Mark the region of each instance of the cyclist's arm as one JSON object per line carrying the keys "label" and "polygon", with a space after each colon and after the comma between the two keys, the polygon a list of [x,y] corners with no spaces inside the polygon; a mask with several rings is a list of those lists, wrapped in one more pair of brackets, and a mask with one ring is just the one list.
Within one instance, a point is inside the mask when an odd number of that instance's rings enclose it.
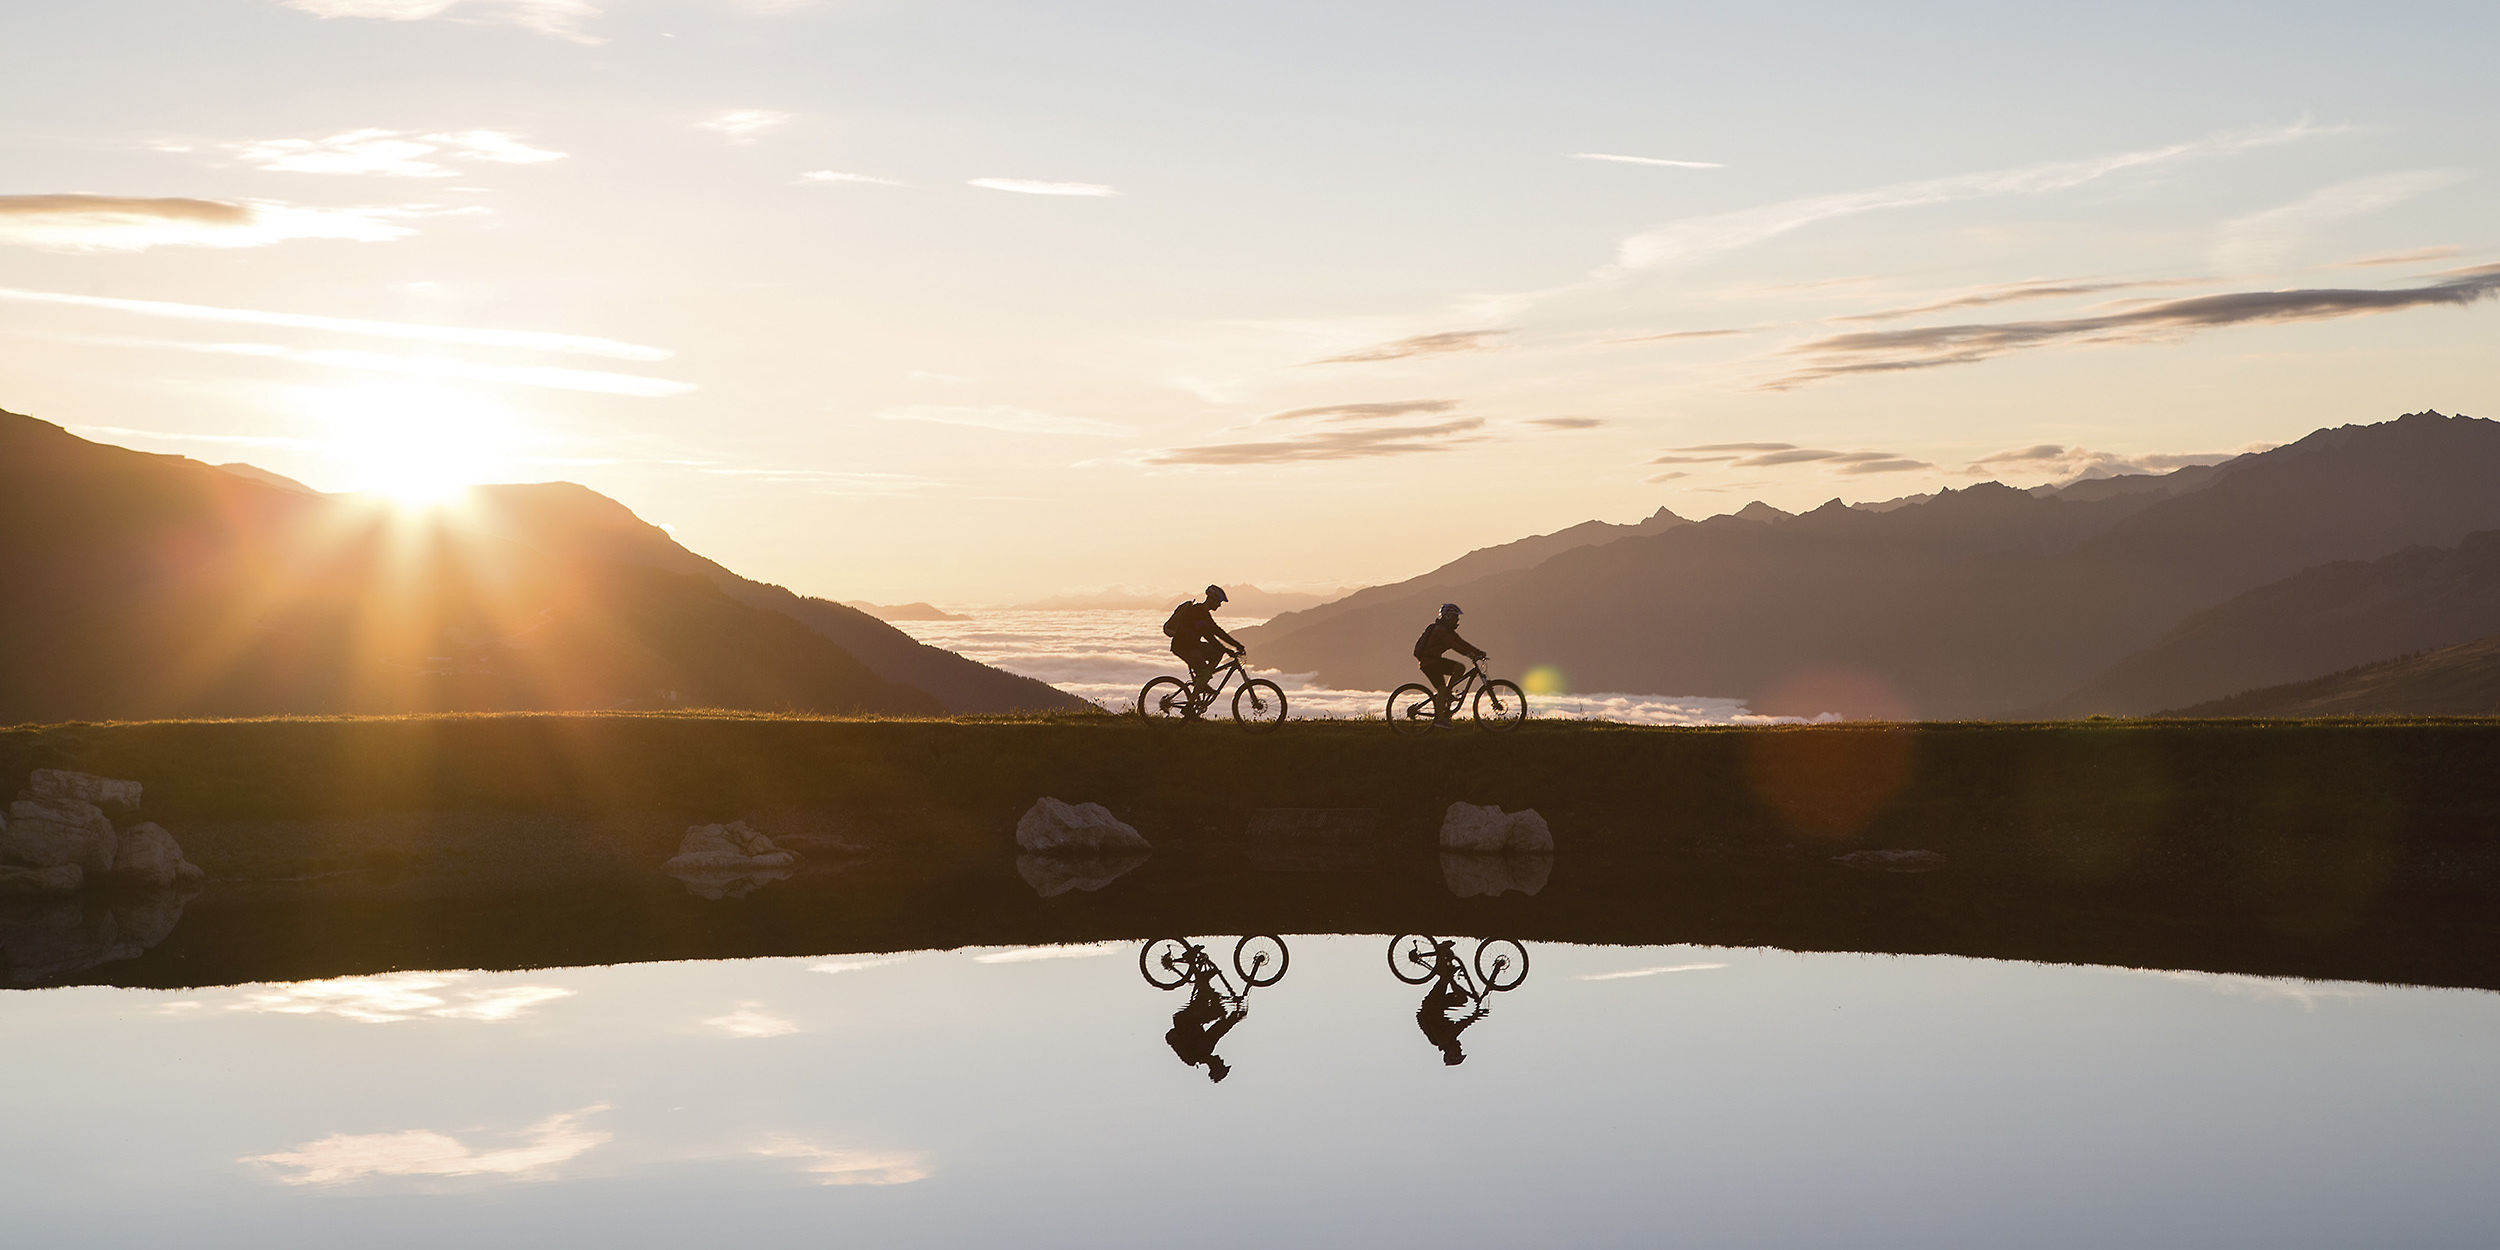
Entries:
{"label": "cyclist's arm", "polygon": [[1237,652],[1246,651],[1245,647],[1226,631],[1221,628],[1210,623],[1210,628],[1212,635],[1231,650]]}
{"label": "cyclist's arm", "polygon": [[1487,657],[1487,653],[1467,642],[1453,630],[1450,635],[1451,640],[1459,650],[1468,655],[1473,659],[1480,662]]}

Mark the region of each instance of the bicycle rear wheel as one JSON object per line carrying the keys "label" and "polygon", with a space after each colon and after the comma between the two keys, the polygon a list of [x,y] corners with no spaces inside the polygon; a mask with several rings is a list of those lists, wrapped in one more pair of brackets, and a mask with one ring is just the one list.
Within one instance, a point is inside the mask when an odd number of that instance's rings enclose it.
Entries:
{"label": "bicycle rear wheel", "polygon": [[1409,683],[1396,688],[1389,697],[1386,710],[1386,719],[1393,730],[1403,734],[1417,734],[1427,731],[1432,725],[1436,711],[1435,696],[1430,688],[1418,683]]}
{"label": "bicycle rear wheel", "polygon": [[1281,939],[1273,935],[1251,935],[1243,937],[1237,944],[1233,956],[1235,970],[1247,987],[1266,987],[1282,979],[1289,963],[1289,952]]}
{"label": "bicycle rear wheel", "polygon": [[1419,985],[1433,980],[1436,963],[1436,944],[1434,939],[1425,935],[1401,934],[1392,939],[1388,948],[1388,962],[1393,975],[1401,982],[1412,985]]}
{"label": "bicycle rear wheel", "polygon": [[1513,990],[1525,979],[1528,969],[1528,955],[1523,945],[1511,939],[1487,939],[1479,944],[1474,957],[1475,973],[1487,993]]}
{"label": "bicycle rear wheel", "polygon": [[1515,683],[1502,679],[1495,679],[1486,682],[1473,699],[1473,714],[1478,723],[1494,732],[1504,732],[1515,728],[1527,718],[1528,710],[1525,694]]}
{"label": "bicycle rear wheel", "polygon": [[1237,691],[1232,702],[1233,719],[1245,729],[1254,732],[1264,732],[1272,730],[1282,723],[1286,716],[1287,708],[1286,696],[1277,683],[1264,679],[1248,679]]}
{"label": "bicycle rear wheel", "polygon": [[1194,709],[1188,684],[1182,680],[1171,676],[1162,676],[1151,680],[1141,689],[1135,709],[1141,717],[1151,720],[1179,720],[1193,717]]}
{"label": "bicycle rear wheel", "polygon": [[1139,962],[1141,974],[1149,984],[1164,990],[1175,989],[1189,981],[1191,972],[1187,940],[1167,937],[1150,940],[1140,949]]}

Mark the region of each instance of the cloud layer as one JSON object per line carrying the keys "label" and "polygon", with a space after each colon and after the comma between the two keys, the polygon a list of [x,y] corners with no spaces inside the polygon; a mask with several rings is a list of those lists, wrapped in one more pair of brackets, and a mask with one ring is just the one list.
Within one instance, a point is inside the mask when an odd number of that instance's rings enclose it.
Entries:
{"label": "cloud layer", "polygon": [[245,165],[271,172],[375,175],[426,178],[452,177],[460,173],[446,161],[479,161],[517,165],[538,164],[564,159],[565,153],[530,146],[509,133],[492,130],[417,135],[382,129],[361,129],[314,139],[266,139],[226,145],[226,149]]}
{"label": "cloud layer", "polygon": [[1282,439],[1174,448],[1152,453],[1145,462],[1156,465],[1246,465],[1360,459],[1441,451],[1483,440],[1477,432],[1484,423],[1481,418],[1458,418],[1438,422],[1398,425],[1371,425],[1326,429]]}
{"label": "cloud layer", "polygon": [[259,201],[238,203],[179,197],[124,197],[69,193],[0,196],[0,242],[67,251],[136,251],[161,246],[258,247],[294,239],[328,239],[380,243],[417,233],[401,219],[438,214],[441,210],[418,207],[313,208]]}
{"label": "cloud layer", "polygon": [[1313,362],[1317,364],[1361,363],[1397,360],[1416,357],[1485,350],[1495,347],[1495,340],[1507,332],[1499,330],[1471,330],[1423,334]]}
{"label": "cloud layer", "polygon": [[346,17],[406,21],[440,18],[469,23],[507,25],[591,46],[604,41],[581,30],[580,23],[601,11],[589,0],[281,0],[286,7],[327,19]]}
{"label": "cloud layer", "polygon": [[1102,184],[1062,181],[1050,181],[995,177],[983,177],[966,180],[968,185],[978,188],[1029,195],[1072,197],[1112,197],[1120,194],[1116,188]]}

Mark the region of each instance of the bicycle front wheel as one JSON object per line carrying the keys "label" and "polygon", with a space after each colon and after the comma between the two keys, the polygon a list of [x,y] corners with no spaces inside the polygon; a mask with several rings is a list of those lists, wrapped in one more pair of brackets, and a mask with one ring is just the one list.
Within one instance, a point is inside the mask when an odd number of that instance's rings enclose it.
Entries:
{"label": "bicycle front wheel", "polygon": [[1286,697],[1280,686],[1266,679],[1248,679],[1237,691],[1232,702],[1233,717],[1242,727],[1253,732],[1266,732],[1281,724],[1286,717],[1287,707]]}
{"label": "bicycle front wheel", "polygon": [[1232,956],[1236,972],[1248,987],[1266,987],[1282,979],[1289,962],[1289,953],[1281,938],[1273,935],[1249,935],[1240,939]]}
{"label": "bicycle front wheel", "polygon": [[1140,950],[1139,961],[1141,974],[1150,985],[1163,990],[1175,989],[1189,981],[1191,973],[1187,940],[1167,937],[1150,940]]}
{"label": "bicycle front wheel", "polygon": [[1188,718],[1194,710],[1189,688],[1186,682],[1172,676],[1162,676],[1151,680],[1141,689],[1136,706],[1137,715],[1149,720],[1179,720]]}
{"label": "bicycle front wheel", "polygon": [[1393,938],[1388,948],[1388,962],[1393,975],[1401,982],[1412,985],[1419,985],[1433,980],[1437,949],[1434,939],[1425,935],[1403,934]]}
{"label": "bicycle front wheel", "polygon": [[1525,979],[1528,969],[1528,956],[1523,945],[1512,939],[1486,939],[1478,945],[1474,958],[1476,975],[1487,993],[1513,990]]}
{"label": "bicycle front wheel", "polygon": [[1478,723],[1490,730],[1500,732],[1516,728],[1528,717],[1526,697],[1520,687],[1508,680],[1495,679],[1486,682],[1474,697],[1473,714]]}
{"label": "bicycle front wheel", "polygon": [[1386,717],[1391,728],[1401,734],[1419,734],[1430,729],[1437,711],[1435,697],[1431,689],[1419,683],[1408,683],[1397,688],[1388,699]]}

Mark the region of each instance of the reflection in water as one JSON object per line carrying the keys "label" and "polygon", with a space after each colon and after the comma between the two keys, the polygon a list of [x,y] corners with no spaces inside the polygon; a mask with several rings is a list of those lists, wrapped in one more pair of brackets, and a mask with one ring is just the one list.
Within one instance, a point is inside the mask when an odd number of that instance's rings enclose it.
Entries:
{"label": "reflection in water", "polygon": [[1169,990],[1188,984],[1192,989],[1188,1002],[1174,1015],[1172,1028],[1164,1034],[1167,1044],[1186,1065],[1206,1068],[1210,1082],[1220,1082],[1230,1074],[1231,1066],[1214,1052],[1223,1037],[1246,1017],[1249,990],[1274,984],[1285,975],[1290,956],[1282,940],[1270,934],[1241,937],[1233,952],[1233,973],[1239,977],[1238,986],[1200,945],[1186,939],[1164,938],[1148,942],[1140,951],[1140,972],[1155,988]]}
{"label": "reflection in water", "polygon": [[707,1028],[727,1036],[743,1038],[765,1038],[782,1036],[799,1031],[799,1026],[791,1020],[764,1010],[759,1002],[743,1002],[731,1013],[701,1021]]}
{"label": "reflection in water", "polygon": [[1460,898],[1493,897],[1512,892],[1533,896],[1544,889],[1550,878],[1554,861],[1553,854],[1481,854],[1444,851],[1439,858],[1445,886],[1452,895]]}
{"label": "reflection in water", "polygon": [[1485,939],[1475,948],[1473,969],[1455,953],[1456,942],[1419,935],[1400,935],[1390,941],[1387,958],[1394,976],[1409,985],[1430,983],[1416,1014],[1418,1027],[1442,1054],[1444,1065],[1455,1066],[1465,1061],[1459,1034],[1489,1013],[1489,995],[1517,988],[1527,976],[1528,958],[1524,946],[1512,939]]}
{"label": "reflection in water", "polygon": [[801,1168],[821,1185],[853,1185],[886,1186],[907,1184],[925,1179],[930,1175],[924,1153],[904,1151],[868,1151],[826,1148],[795,1137],[775,1137],[754,1151],[757,1155],[770,1158],[794,1158],[804,1160]]}
{"label": "reflection in water", "polygon": [[1073,891],[1099,891],[1146,862],[1150,855],[1145,849],[1070,855],[1024,853],[1017,856],[1016,864],[1019,875],[1041,898],[1055,897]]}
{"label": "reflection in water", "polygon": [[419,1130],[372,1134],[337,1134],[282,1152],[246,1157],[240,1161],[291,1170],[278,1178],[283,1184],[326,1185],[390,1176],[462,1177],[477,1176],[529,1177],[546,1174],[554,1168],[612,1140],[613,1134],[581,1125],[584,1118],[609,1109],[606,1104],[597,1104],[572,1112],[553,1115],[521,1131],[521,1143],[496,1149],[480,1149],[443,1133]]}
{"label": "reflection in water", "polygon": [[470,975],[456,972],[386,974],[244,988],[225,1010],[290,1015],[329,1015],[362,1023],[385,1024],[425,1018],[487,1022],[508,1022],[543,1004],[572,996],[575,990],[539,985],[512,985],[447,992]]}
{"label": "reflection in water", "polygon": [[172,934],[192,893],[159,888],[133,894],[0,901],[0,983],[17,986],[40,985],[62,980],[107,962],[136,958]]}

